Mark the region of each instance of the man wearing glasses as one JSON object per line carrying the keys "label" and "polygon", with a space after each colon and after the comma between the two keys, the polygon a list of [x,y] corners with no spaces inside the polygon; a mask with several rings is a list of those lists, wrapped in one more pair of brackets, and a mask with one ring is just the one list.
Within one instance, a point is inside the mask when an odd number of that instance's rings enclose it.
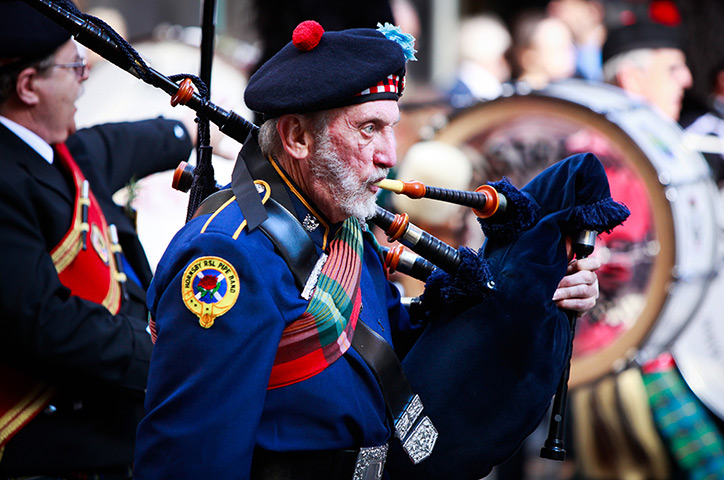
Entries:
{"label": "man wearing glasses", "polygon": [[159,119],[133,123],[109,124],[75,132],[75,102],[89,73],[85,62],[70,34],[22,2],[0,0],[0,251],[3,278],[0,290],[0,480],[22,478],[61,479],[130,479],[136,426],[143,412],[143,400],[151,348],[144,294],[152,273],[130,220],[110,197],[132,179],[173,168],[188,157],[192,146],[187,132],[179,122]]}
{"label": "man wearing glasses", "polygon": [[71,63],[57,64],[51,64],[50,67],[61,68],[69,68],[75,71],[76,75],[79,79],[84,78],[88,72],[87,59],[78,54],[75,61]]}

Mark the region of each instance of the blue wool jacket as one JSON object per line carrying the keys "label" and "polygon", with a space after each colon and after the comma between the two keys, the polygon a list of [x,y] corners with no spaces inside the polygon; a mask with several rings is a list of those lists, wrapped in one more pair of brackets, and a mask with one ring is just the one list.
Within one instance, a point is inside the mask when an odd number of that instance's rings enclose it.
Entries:
{"label": "blue wool jacket", "polygon": [[[235,479],[248,478],[254,446],[274,451],[333,449],[380,445],[388,441],[392,433],[386,419],[384,399],[371,370],[353,349],[319,375],[289,386],[267,391],[268,380],[283,328],[303,314],[308,302],[301,298],[289,269],[268,238],[258,229],[250,233],[245,228],[234,238],[244,220],[235,200],[212,215],[204,215],[189,222],[173,239],[159,265],[147,298],[158,335],[152,358],[146,403],[147,415],[138,428],[135,473],[136,479],[193,478]],[[200,319],[183,302],[183,272],[200,257],[216,257],[233,266],[238,276],[239,294],[229,311],[215,318],[211,328],[201,328]],[[370,241],[365,241],[361,282],[362,304],[360,319],[391,344],[393,332],[412,328],[406,310],[401,306],[397,289],[388,281],[378,254]],[[319,253],[325,249],[339,225],[330,225],[303,197],[292,195],[299,220],[311,215],[321,224],[311,235]],[[224,285],[218,294],[228,294]]]}

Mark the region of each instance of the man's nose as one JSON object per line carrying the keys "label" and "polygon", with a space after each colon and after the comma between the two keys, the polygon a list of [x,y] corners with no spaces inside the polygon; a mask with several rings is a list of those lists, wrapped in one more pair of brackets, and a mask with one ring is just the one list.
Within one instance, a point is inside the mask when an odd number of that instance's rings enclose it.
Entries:
{"label": "man's nose", "polygon": [[684,89],[688,89],[692,87],[693,83],[693,77],[691,72],[688,67],[683,67],[679,72],[679,79],[680,83]]}
{"label": "man's nose", "polygon": [[376,165],[386,168],[391,168],[395,166],[397,162],[396,149],[397,148],[395,135],[392,131],[387,135],[385,135],[381,145],[377,153],[375,154],[374,161]]}

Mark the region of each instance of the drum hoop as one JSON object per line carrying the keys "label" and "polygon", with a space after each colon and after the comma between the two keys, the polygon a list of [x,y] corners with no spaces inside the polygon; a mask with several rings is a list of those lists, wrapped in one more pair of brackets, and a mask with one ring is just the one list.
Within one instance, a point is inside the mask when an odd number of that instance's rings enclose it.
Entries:
{"label": "drum hoop", "polygon": [[[675,238],[673,214],[656,170],[637,143],[620,127],[603,114],[596,112],[584,105],[556,97],[533,93],[528,95],[505,97],[471,107],[456,114],[444,128],[437,132],[436,140],[458,145],[490,126],[501,124],[509,119],[525,115],[538,114],[568,120],[577,119],[606,136],[623,150],[630,153],[626,159],[626,165],[636,171],[644,183],[651,203],[656,235],[659,243],[659,251],[655,257],[650,277],[645,305],[634,326],[601,351],[580,358],[575,356],[572,360],[569,387],[574,388],[595,381],[605,375],[625,368],[634,358],[640,345],[644,343],[658,320],[669,296],[667,292],[674,281],[675,249]],[[630,162],[628,158],[638,158],[637,162]]]}

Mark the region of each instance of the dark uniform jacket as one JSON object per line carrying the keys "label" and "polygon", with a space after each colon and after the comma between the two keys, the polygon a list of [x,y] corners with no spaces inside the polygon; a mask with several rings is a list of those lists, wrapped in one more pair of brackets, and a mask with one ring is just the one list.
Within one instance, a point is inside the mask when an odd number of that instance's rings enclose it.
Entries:
{"label": "dark uniform jacket", "polygon": [[[234,200],[211,214],[203,215],[187,223],[174,238],[159,263],[148,297],[158,336],[150,369],[145,418],[139,423],[134,477],[140,480],[187,478],[252,479],[252,458],[255,448],[276,452],[340,449],[379,446],[388,441],[392,433],[387,421],[384,398],[371,369],[353,348],[321,372],[296,383],[266,390],[284,327],[301,316],[310,301],[303,299],[288,266],[259,228],[249,233],[244,216]],[[378,254],[369,240],[364,242],[360,284],[362,305],[358,319],[391,344],[393,333],[412,330],[409,317],[400,302],[399,292],[387,279]],[[213,278],[226,269],[213,270],[224,263],[233,267],[234,274],[222,273],[219,284],[230,285],[235,278],[239,289],[221,287],[218,304],[226,304],[229,310],[218,314],[210,328],[202,328],[199,317],[187,307],[192,283],[184,282],[196,271]],[[313,220],[310,235],[320,254],[326,249],[340,225],[330,224],[295,187],[292,201],[298,221]],[[217,267],[195,269],[201,260]]]}
{"label": "dark uniform jacket", "polygon": [[123,301],[119,313],[113,316],[102,306],[70,295],[70,290],[61,284],[49,253],[67,232],[72,218],[73,192],[67,173],[63,172],[57,161],[51,165],[5,127],[0,124],[0,164],[3,170],[0,180],[0,262],[5,276],[0,289],[0,361],[58,388],[50,408],[42,412],[9,441],[0,459],[0,473],[31,474],[69,470],[92,470],[110,466],[131,464],[136,424],[143,412],[142,404],[152,345],[146,327],[145,289],[150,282],[151,271],[132,225],[110,196],[130,180],[175,167],[189,156],[191,145],[187,132],[175,121],[157,119],[141,122],[103,125],[78,132],[65,142],[86,177],[108,223],[117,225],[123,252],[142,285],[128,281],[129,301]]}

